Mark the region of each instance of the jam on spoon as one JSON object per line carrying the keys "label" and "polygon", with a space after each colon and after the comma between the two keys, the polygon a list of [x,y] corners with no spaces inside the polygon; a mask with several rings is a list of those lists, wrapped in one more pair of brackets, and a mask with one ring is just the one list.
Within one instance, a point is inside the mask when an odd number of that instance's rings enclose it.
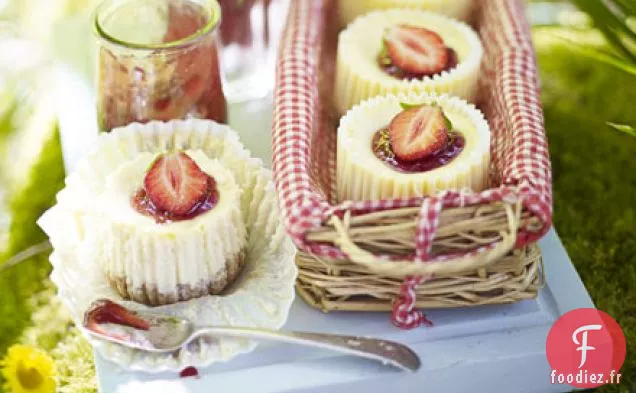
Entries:
{"label": "jam on spoon", "polygon": [[[271,340],[332,350],[382,362],[405,370],[416,371],[421,365],[418,355],[405,345],[392,341],[356,336],[346,336],[315,332],[285,331],[251,327],[227,326],[199,326],[189,319],[140,311],[136,314],[110,306],[111,301],[98,301],[87,311],[85,319],[89,325],[97,325],[93,321],[100,312],[93,311],[103,309],[104,304],[107,310],[115,310],[115,321],[120,321],[119,316],[123,316],[123,323],[144,328],[149,324],[150,328],[146,331],[133,328],[130,336],[123,339],[91,329],[95,336],[131,348],[157,353],[173,353],[194,340],[199,339],[202,335],[248,339]],[[183,369],[185,376],[191,376],[197,369]],[[107,316],[106,321],[112,320]]]}
{"label": "jam on spoon", "polygon": [[103,299],[93,304],[90,310],[85,314],[84,325],[87,329],[92,330],[99,334],[107,335],[120,340],[128,340],[127,336],[122,335],[109,332],[102,328],[101,325],[108,324],[113,324],[123,326],[131,327],[137,330],[141,330],[146,331],[150,329],[150,323],[129,310],[109,300]]}

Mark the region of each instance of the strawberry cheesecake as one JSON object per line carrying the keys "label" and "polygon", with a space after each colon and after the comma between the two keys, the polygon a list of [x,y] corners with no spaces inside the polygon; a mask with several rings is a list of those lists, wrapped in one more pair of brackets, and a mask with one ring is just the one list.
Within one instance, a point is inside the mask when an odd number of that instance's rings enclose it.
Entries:
{"label": "strawberry cheesecake", "polygon": [[442,14],[458,20],[467,21],[470,17],[473,6],[473,0],[341,0],[337,2],[338,4],[338,10],[341,26],[345,26],[352,22],[355,18],[375,10],[382,10],[394,8],[399,8],[418,9]]}
{"label": "strawberry cheesecake", "polygon": [[247,234],[240,207],[241,192],[231,172],[199,150],[155,152],[141,152],[134,159],[124,162],[108,175],[96,205],[101,207],[93,222],[96,236],[93,261],[103,266],[108,282],[123,298],[154,306],[173,303],[220,292],[236,278],[242,267]]}
{"label": "strawberry cheesecake", "polygon": [[338,41],[335,96],[334,101],[337,109],[341,115],[358,103],[375,96],[391,93],[420,93],[425,92],[444,93],[457,96],[471,102],[476,101],[477,85],[483,50],[479,37],[468,25],[438,14],[412,10],[392,9],[373,12],[359,18],[340,34]]}
{"label": "strawberry cheesecake", "polygon": [[429,196],[444,190],[465,190],[480,191],[487,188],[490,157],[490,131],[483,114],[472,105],[461,99],[444,95],[392,95],[370,99],[355,107],[342,118],[338,131],[337,152],[337,192],[339,201],[354,200],[375,200]]}

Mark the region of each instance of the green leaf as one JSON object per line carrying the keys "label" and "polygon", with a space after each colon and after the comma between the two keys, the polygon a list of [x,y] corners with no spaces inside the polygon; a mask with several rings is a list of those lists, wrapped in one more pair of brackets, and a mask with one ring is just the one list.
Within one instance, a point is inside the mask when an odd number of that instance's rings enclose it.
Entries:
{"label": "green leaf", "polygon": [[632,0],[613,0],[613,4],[625,15],[630,16],[636,16],[636,3]]}
{"label": "green leaf", "polygon": [[63,187],[65,174],[57,124],[50,124],[51,131],[47,133],[46,140],[42,142],[42,147],[38,155],[37,160],[26,173],[25,181],[11,197],[9,203],[11,219],[9,244],[5,252],[0,254],[0,265],[13,255],[37,243],[44,241],[46,237],[36,223],[42,213],[55,203],[55,194]]}
{"label": "green leaf", "polygon": [[391,66],[392,64],[392,60],[387,49],[385,44],[383,40],[381,51],[378,56],[378,60],[381,65],[386,66]]}
{"label": "green leaf", "polygon": [[[36,243],[42,242],[46,238],[35,222],[43,212],[54,203],[56,192],[62,188],[64,180],[64,169],[59,136],[54,123],[43,144],[37,160],[28,171],[24,185],[19,192],[12,196],[10,202],[11,222],[9,244],[5,252],[0,253],[0,265],[3,265],[8,258]],[[28,300],[43,287],[44,281],[51,271],[47,254],[41,254],[31,258],[0,273],[0,317],[2,333],[0,337],[0,357],[5,352],[8,346],[15,342],[30,322],[31,311]]]}
{"label": "green leaf", "polygon": [[[614,2],[612,7],[603,1],[577,0],[573,0],[576,6],[581,10],[587,13],[592,19],[594,24],[604,35],[610,44],[616,48],[625,57],[631,62],[636,63],[636,54],[633,49],[636,44],[636,33],[628,25],[626,19],[626,15],[619,15],[615,12],[614,8],[621,8],[620,4]],[[631,10],[634,6],[630,5],[627,7],[622,7],[623,10]],[[624,0],[619,3],[629,3]]]}
{"label": "green leaf", "polygon": [[425,105],[423,104],[419,104],[405,103],[404,102],[400,103],[400,105],[403,110],[407,110],[418,107]]}
{"label": "green leaf", "polygon": [[616,130],[623,132],[634,137],[636,137],[636,129],[633,127],[628,125],[618,124],[610,122],[607,122],[608,125]]}
{"label": "green leaf", "polygon": [[601,50],[592,46],[579,43],[571,39],[556,35],[554,36],[568,42],[571,46],[572,49],[582,54],[595,60],[600,61],[615,67],[623,71],[636,76],[636,62],[631,61],[607,52]]}
{"label": "green leaf", "polygon": [[442,112],[445,122],[447,129],[448,132],[451,132],[453,129],[453,125],[449,118],[446,115],[446,114]]}
{"label": "green leaf", "polygon": [[3,140],[14,130],[13,117],[17,109],[17,105],[15,97],[14,98],[13,93],[5,90],[0,92],[0,146]]}
{"label": "green leaf", "polygon": [[[399,104],[404,111],[414,108],[420,107],[426,105],[426,104],[421,103],[417,104],[411,103],[405,103],[403,102]],[[453,126],[451,121],[450,120],[442,110],[442,114],[448,131],[449,131],[453,130]],[[436,103],[429,105],[434,107],[438,106]]]}
{"label": "green leaf", "polygon": [[636,40],[636,33],[628,25],[626,20],[630,13],[623,12],[633,8],[633,4],[626,7],[620,4],[628,2],[619,2],[608,0],[603,1],[577,0],[573,0],[576,6],[588,14],[599,27],[606,27],[617,31],[626,35],[632,40]]}

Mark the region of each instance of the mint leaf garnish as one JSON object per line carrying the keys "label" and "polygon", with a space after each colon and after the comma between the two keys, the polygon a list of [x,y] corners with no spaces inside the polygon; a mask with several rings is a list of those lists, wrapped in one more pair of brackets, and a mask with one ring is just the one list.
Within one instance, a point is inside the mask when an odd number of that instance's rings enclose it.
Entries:
{"label": "mint leaf garnish", "polygon": [[423,106],[425,104],[420,104],[404,103],[400,103],[400,107],[401,106],[403,110],[408,110],[414,108]]}
{"label": "mint leaf garnish", "polygon": [[392,65],[393,64],[387,48],[383,39],[381,50],[378,56],[378,61],[380,65],[387,67]]}
{"label": "mint leaf garnish", "polygon": [[446,116],[444,112],[442,112],[447,129],[449,132],[453,130],[453,125],[449,118]]}

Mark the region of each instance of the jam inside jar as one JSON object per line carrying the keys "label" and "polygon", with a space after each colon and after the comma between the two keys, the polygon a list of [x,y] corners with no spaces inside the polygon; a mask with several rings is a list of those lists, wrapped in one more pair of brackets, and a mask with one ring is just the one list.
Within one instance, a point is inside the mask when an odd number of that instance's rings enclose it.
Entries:
{"label": "jam inside jar", "polygon": [[100,129],[105,131],[134,122],[191,118],[204,118],[223,123],[227,121],[226,99],[223,93],[219,68],[217,28],[220,18],[220,7],[216,0],[106,0],[98,9],[95,22],[95,29],[99,39],[99,49],[97,87],[98,118]]}

